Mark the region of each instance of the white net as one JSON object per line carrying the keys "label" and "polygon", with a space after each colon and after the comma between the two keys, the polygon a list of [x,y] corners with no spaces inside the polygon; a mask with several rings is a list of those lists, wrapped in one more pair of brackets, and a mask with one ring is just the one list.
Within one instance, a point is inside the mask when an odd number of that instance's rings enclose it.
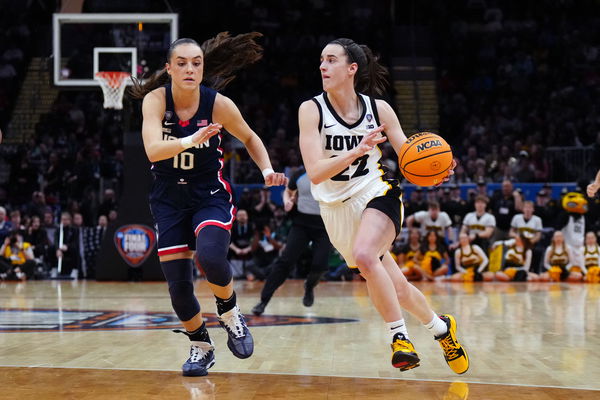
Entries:
{"label": "white net", "polygon": [[112,109],[121,110],[123,107],[122,101],[126,84],[126,80],[130,78],[130,73],[118,71],[101,71],[95,74],[95,79],[102,88],[104,99],[103,107],[106,109],[110,108]]}

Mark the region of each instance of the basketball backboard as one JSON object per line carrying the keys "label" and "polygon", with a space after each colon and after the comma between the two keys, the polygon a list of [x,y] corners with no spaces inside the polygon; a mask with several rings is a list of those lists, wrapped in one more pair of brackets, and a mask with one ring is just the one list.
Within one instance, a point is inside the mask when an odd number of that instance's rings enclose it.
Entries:
{"label": "basketball backboard", "polygon": [[97,87],[99,83],[94,80],[95,73],[99,71],[119,71],[130,72],[132,76],[140,78],[146,73],[161,69],[164,65],[167,50],[170,44],[178,38],[178,14],[172,14],[64,14],[58,13],[53,15],[53,83],[58,86],[92,86]]}

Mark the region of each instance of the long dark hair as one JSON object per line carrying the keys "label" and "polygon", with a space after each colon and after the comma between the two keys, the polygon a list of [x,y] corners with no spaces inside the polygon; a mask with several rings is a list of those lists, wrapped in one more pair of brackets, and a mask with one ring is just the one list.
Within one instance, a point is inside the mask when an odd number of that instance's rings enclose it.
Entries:
{"label": "long dark hair", "polygon": [[[262,56],[262,47],[255,40],[263,35],[258,32],[253,32],[232,36],[227,32],[221,32],[215,37],[206,41],[200,45],[194,40],[189,38],[182,38],[173,42],[167,51],[167,62],[170,62],[173,51],[177,46],[185,44],[192,44],[201,48],[204,54],[204,67],[203,84],[219,91],[228,85],[235,77],[236,72],[248,65],[257,62]],[[129,89],[129,95],[136,99],[143,99],[147,93],[169,82],[170,78],[165,68],[156,72],[143,83],[132,76],[133,87]]]}
{"label": "long dark hair", "polygon": [[357,91],[371,96],[384,94],[388,85],[388,69],[378,62],[379,57],[375,55],[368,46],[355,43],[353,40],[346,38],[338,38],[328,44],[337,44],[343,47],[347,56],[349,63],[357,63],[358,67],[358,71],[354,79],[354,86]]}

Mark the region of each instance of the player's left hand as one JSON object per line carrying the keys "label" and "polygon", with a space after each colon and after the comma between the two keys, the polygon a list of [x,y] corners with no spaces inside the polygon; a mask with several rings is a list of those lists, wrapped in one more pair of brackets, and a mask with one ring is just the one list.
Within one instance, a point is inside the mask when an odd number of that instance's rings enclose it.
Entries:
{"label": "player's left hand", "polygon": [[268,186],[276,186],[287,185],[288,181],[288,178],[283,173],[279,173],[273,172],[265,177],[265,185]]}

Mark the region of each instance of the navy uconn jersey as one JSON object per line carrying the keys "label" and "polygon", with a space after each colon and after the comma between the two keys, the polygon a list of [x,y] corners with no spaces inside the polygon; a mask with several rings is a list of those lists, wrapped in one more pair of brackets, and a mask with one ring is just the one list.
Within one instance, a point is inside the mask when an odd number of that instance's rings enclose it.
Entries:
{"label": "navy uconn jersey", "polygon": [[[197,178],[216,179],[223,165],[222,157],[224,153],[220,147],[222,136],[219,134],[212,137],[207,141],[187,149],[172,158],[155,162],[151,168],[154,173],[160,176],[191,178]],[[166,108],[162,124],[163,140],[177,140],[193,134],[199,129],[212,123],[213,108],[217,92],[213,89],[200,85],[200,103],[197,111],[193,117],[187,121],[181,121],[175,112],[171,84],[166,84],[165,89]]]}

